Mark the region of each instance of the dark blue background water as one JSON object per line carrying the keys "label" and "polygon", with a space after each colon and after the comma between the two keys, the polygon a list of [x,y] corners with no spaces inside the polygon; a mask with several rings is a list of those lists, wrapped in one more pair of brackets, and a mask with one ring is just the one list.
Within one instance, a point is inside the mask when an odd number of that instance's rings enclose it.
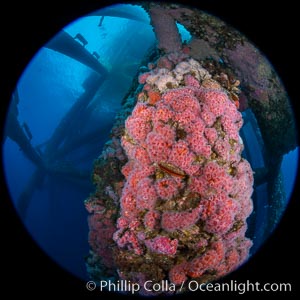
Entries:
{"label": "dark blue background water", "polygon": [[[102,146],[109,139],[109,130],[113,124],[115,115],[120,108],[122,99],[127,91],[143,57],[148,49],[155,41],[151,25],[123,18],[105,17],[103,24],[99,27],[99,17],[85,17],[64,30],[72,36],[79,32],[88,40],[87,51],[92,52],[96,50],[100,55],[100,61],[109,70],[111,75],[107,81],[100,89],[90,105],[92,111],[88,121],[82,129],[88,132],[95,128],[99,128],[99,136],[96,141],[69,154],[66,158],[68,162],[92,173],[93,160],[101,153]],[[85,181],[80,185],[68,181],[54,176],[47,176],[42,188],[34,192],[24,222],[29,232],[41,247],[57,262],[69,271],[83,278],[87,278],[84,262],[84,258],[89,252],[88,240],[87,213],[84,207],[83,202],[93,190],[92,184]],[[24,73],[18,84],[18,89],[20,98],[19,111],[19,122],[28,124],[33,136],[32,145],[37,146],[47,141],[51,136],[62,118],[84,91],[82,85],[85,79],[94,71],[78,62],[55,51],[43,48],[35,57]],[[36,168],[24,155],[17,144],[8,138],[3,148],[5,172],[12,199],[15,204]],[[298,155],[298,151],[294,151],[285,156],[282,166],[285,187],[288,198],[292,190],[295,178]],[[244,127],[243,131],[248,143],[251,147],[248,154],[253,165],[262,166],[263,162],[259,155],[261,146],[252,128],[249,124]],[[183,35],[183,39],[188,39],[189,35],[181,28]]]}
{"label": "dark blue background water", "polygon": [[[78,33],[82,34],[88,42],[86,49],[91,53],[96,50],[100,57],[99,61],[111,73],[89,105],[91,114],[81,130],[87,133],[99,128],[96,139],[69,153],[64,158],[64,162],[92,174],[94,160],[100,155],[104,143],[108,141],[110,130],[114,122],[114,118],[121,106],[121,101],[127,92],[144,56],[150,47],[154,45],[155,39],[148,15],[141,8],[139,16],[147,22],[140,22],[124,18],[112,17],[105,17],[100,28],[99,25],[100,16],[92,16],[81,18],[67,27],[65,31],[73,37]],[[23,220],[28,231],[46,253],[67,270],[83,278],[87,278],[84,260],[89,251],[88,236],[87,214],[83,202],[94,189],[90,180],[75,183],[53,175],[47,176],[40,189],[35,189],[30,201],[26,216]],[[83,83],[94,71],[81,63],[58,52],[43,47],[32,60],[20,79],[17,86],[20,102],[18,106],[19,115],[18,120],[21,125],[26,122],[33,136],[31,142],[33,148],[44,144],[51,137],[60,121],[78,99],[84,92]],[[27,158],[15,142],[7,137],[3,147],[3,153],[5,173],[12,200],[17,205],[18,199],[36,170],[36,166]],[[190,39],[189,34],[180,26],[183,39]],[[65,132],[66,137],[70,132]],[[76,119],[71,121],[77,123]]]}

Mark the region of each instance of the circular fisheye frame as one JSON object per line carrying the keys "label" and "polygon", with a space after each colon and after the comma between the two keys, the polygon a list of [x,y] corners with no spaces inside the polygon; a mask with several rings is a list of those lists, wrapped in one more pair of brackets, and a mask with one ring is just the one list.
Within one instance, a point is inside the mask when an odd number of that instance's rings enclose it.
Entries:
{"label": "circular fisheye frame", "polygon": [[286,208],[292,193],[297,171],[298,151],[295,119],[287,93],[278,75],[266,57],[241,33],[216,17],[200,10],[177,4],[142,2],[138,4],[120,4],[106,7],[83,17],[65,27],[38,51],[22,74],[12,95],[4,132],[3,161],[7,185],[14,205],[25,226],[38,245],[59,265],[85,282],[88,292],[97,289],[144,296],[170,295],[198,290],[202,283],[209,283],[222,278],[240,267],[256,252],[275,229]]}

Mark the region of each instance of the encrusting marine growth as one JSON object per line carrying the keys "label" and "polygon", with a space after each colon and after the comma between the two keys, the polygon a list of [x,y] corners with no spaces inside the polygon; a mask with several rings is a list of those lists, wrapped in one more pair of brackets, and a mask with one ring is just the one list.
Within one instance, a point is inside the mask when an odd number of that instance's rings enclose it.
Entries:
{"label": "encrusting marine growth", "polygon": [[[107,189],[107,193],[112,200],[109,205],[103,200],[91,198],[85,203],[90,213],[90,243],[94,253],[89,259],[89,265],[96,265],[95,260],[99,259],[102,266],[111,274],[116,270],[116,278],[124,279],[139,283],[141,287],[146,280],[157,282],[165,280],[176,286],[193,279],[205,282],[220,278],[235,269],[246,260],[252,243],[245,235],[247,227],[246,220],[252,211],[253,173],[249,164],[241,155],[244,145],[238,133],[244,121],[235,103],[217,81],[213,80],[208,71],[188,55],[188,48],[182,51],[169,53],[162,57],[154,64],[149,64],[149,71],[139,76],[139,82],[143,87],[137,97],[137,102],[130,116],[126,119],[124,132],[120,142],[116,141],[119,153],[114,155],[127,163],[120,169],[125,179],[116,193]],[[142,288],[140,294],[148,294]]]}

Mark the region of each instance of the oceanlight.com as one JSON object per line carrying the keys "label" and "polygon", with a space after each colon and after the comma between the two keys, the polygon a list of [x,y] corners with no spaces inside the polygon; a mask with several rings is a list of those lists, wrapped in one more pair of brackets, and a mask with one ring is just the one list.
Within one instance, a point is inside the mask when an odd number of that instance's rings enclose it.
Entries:
{"label": "oceanlight.com", "polygon": [[188,290],[191,291],[215,292],[236,292],[239,294],[243,294],[249,292],[292,292],[292,287],[291,283],[263,283],[257,282],[253,283],[248,280],[245,282],[238,282],[235,280],[231,280],[230,282],[216,283],[199,284],[198,282],[194,281],[190,281],[188,285]]}
{"label": "oceanlight.com", "polygon": [[269,283],[251,282],[248,280],[245,282],[239,282],[233,279],[229,282],[217,283],[219,282],[205,284],[192,280],[187,283],[183,282],[180,286],[176,286],[165,279],[160,282],[154,282],[150,280],[146,281],[141,285],[135,282],[135,284],[129,280],[119,280],[115,281],[107,280],[102,280],[98,283],[91,281],[87,282],[86,285],[87,290],[92,291],[96,290],[118,292],[127,292],[133,294],[137,293],[141,290],[148,292],[173,292],[177,291],[204,292],[235,292],[239,294],[243,294],[249,292],[292,292],[292,287],[291,283]]}

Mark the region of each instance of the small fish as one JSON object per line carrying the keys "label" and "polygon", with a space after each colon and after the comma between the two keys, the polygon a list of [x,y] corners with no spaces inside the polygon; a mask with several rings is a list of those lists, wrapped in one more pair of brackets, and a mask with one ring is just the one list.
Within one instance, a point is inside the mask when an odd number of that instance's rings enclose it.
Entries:
{"label": "small fish", "polygon": [[158,165],[161,170],[166,173],[176,177],[183,178],[183,179],[186,178],[186,173],[179,168],[171,164],[164,162],[160,162]]}

